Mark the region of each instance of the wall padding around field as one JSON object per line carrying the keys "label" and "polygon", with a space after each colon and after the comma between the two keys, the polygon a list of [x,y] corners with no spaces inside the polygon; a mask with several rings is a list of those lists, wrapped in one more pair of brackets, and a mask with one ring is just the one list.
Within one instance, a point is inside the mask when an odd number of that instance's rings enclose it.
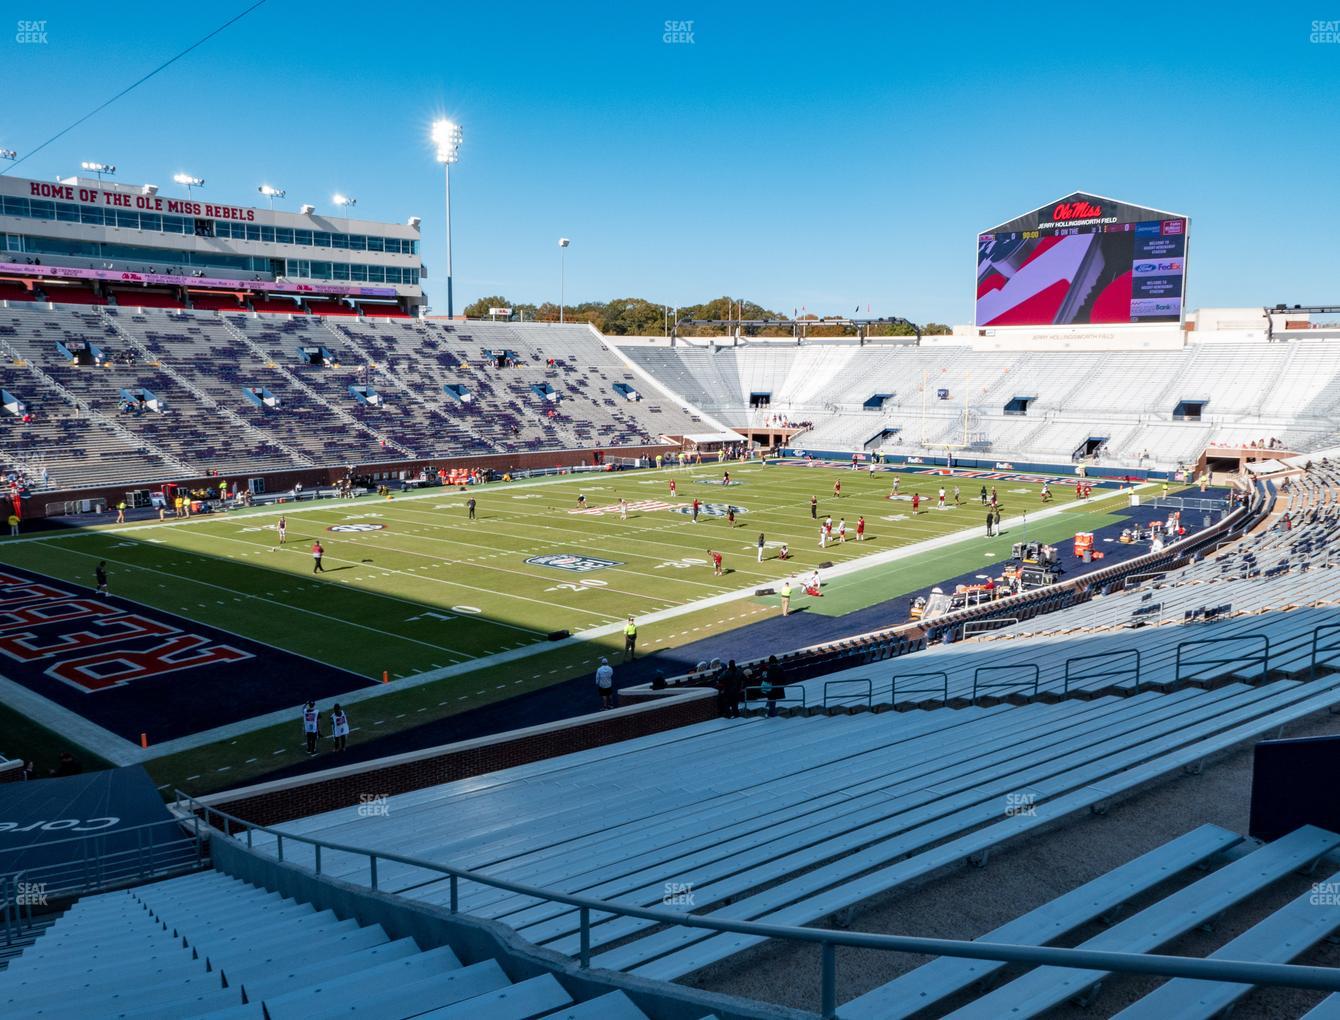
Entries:
{"label": "wall padding around field", "polygon": [[203,797],[201,802],[258,825],[266,826],[358,804],[370,796],[391,796],[706,721],[716,717],[716,693],[711,690],[696,689],[613,710],[437,747]]}

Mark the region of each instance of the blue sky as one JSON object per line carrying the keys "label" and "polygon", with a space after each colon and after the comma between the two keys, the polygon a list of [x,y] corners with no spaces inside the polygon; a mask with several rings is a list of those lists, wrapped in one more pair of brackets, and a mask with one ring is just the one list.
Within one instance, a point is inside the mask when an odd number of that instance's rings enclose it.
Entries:
{"label": "blue sky", "polygon": [[[446,112],[464,126],[461,162],[453,170],[456,305],[492,292],[518,300],[557,300],[560,236],[568,236],[568,300],[636,295],[673,305],[730,293],[785,311],[851,312],[852,308],[953,323],[970,321],[976,232],[1078,188],[1191,215],[1190,307],[1340,300],[1335,240],[1340,139],[1334,131],[1340,44],[1309,43],[1312,21],[1340,16],[1313,3],[1117,5],[1107,14],[1083,4],[765,4],[662,0],[599,4],[378,4],[271,0],[248,17],[12,172],[41,179],[71,174],[83,158],[116,162],[121,180],[159,183],[167,193],[178,170],[206,177],[211,200],[251,204],[262,180],[288,188],[287,209],[309,201],[326,210],[336,190],[358,197],[358,214],[387,221],[422,216],[427,290],[443,311],[442,177],[425,134],[432,117]],[[247,5],[246,0],[152,8],[21,0],[6,6],[14,19],[45,20],[46,43],[22,44],[7,30],[0,56],[9,101],[0,108],[0,145],[24,152]],[[665,43],[666,21],[692,21],[692,42]]]}

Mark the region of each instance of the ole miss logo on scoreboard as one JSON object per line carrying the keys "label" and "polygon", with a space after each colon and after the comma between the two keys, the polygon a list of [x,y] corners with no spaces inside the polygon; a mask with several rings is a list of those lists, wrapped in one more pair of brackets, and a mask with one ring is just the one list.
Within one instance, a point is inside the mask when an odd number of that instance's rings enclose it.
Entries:
{"label": "ole miss logo on scoreboard", "polygon": [[10,567],[0,568],[0,675],[134,742],[146,731],[154,743],[305,702],[310,697],[327,698],[373,683],[352,673],[157,610],[102,597],[84,589]]}

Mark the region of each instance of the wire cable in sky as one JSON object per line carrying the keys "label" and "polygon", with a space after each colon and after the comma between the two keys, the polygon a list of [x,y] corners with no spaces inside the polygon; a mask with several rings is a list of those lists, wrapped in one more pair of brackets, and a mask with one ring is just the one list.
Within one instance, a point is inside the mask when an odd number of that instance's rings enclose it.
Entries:
{"label": "wire cable in sky", "polygon": [[252,5],[216,28],[187,47],[90,111],[11,163],[4,172],[9,171],[91,118],[215,36],[219,34],[264,4],[267,0],[257,0]]}

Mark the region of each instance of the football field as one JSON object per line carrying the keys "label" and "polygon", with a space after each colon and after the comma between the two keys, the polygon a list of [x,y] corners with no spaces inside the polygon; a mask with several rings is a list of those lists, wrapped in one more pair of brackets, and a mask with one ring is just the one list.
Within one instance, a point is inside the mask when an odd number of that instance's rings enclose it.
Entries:
{"label": "football field", "polygon": [[[567,678],[590,669],[596,655],[620,645],[627,615],[639,621],[639,652],[673,647],[777,613],[776,600],[753,592],[827,563],[824,605],[839,613],[908,592],[899,575],[943,569],[945,578],[1007,541],[986,539],[980,487],[996,488],[1004,517],[1042,510],[1040,477],[1003,473],[979,477],[946,477],[932,470],[866,473],[837,467],[727,463],[684,469],[591,473],[377,497],[292,503],[219,514],[62,531],[0,543],[0,562],[16,570],[8,582],[22,601],[36,576],[66,585],[65,598],[84,607],[52,619],[49,644],[41,625],[28,637],[34,669],[22,676],[7,671],[11,693],[16,683],[133,745],[139,735],[165,750],[223,726],[260,728],[310,697],[411,695],[412,714],[456,712]],[[111,610],[87,605],[97,564],[105,561],[114,614],[70,638],[70,620]],[[1084,526],[1076,514],[1101,516],[1099,505],[1084,505],[1053,525],[1065,532]],[[1073,486],[1061,478],[1052,485],[1056,506],[1074,500]],[[835,541],[820,548],[820,526],[825,514],[833,517]],[[934,539],[919,570],[908,548]],[[323,571],[315,572],[312,545],[321,542]],[[107,647],[124,634],[133,655]],[[943,544],[960,530],[972,533],[963,543]],[[716,577],[710,558],[722,555],[723,573]],[[864,541],[856,541],[857,520],[865,517]],[[835,540],[841,520],[846,521],[847,541]],[[946,508],[937,507],[940,486],[946,489]],[[560,630],[576,640],[553,643]]]}

